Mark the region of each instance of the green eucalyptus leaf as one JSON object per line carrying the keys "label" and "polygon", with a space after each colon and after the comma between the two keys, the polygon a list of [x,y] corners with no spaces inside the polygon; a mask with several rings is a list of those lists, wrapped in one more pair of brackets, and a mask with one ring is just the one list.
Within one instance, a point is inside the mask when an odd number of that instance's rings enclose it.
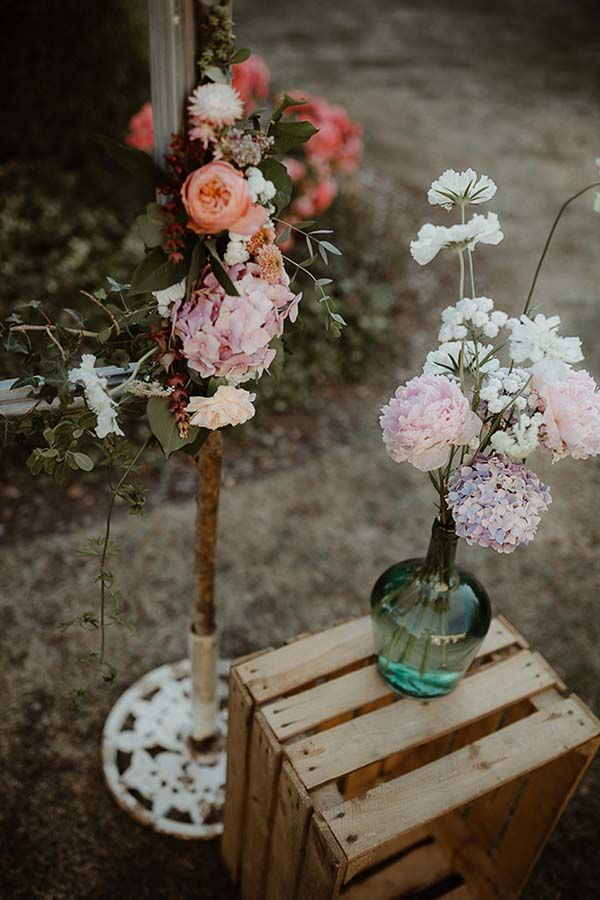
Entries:
{"label": "green eucalyptus leaf", "polygon": [[291,201],[293,184],[285,166],[273,158],[266,158],[260,163],[258,167],[266,179],[274,184],[277,192],[271,201],[275,207],[277,213],[281,213],[284,209],[288,207]]}
{"label": "green eucalyptus leaf", "polygon": [[69,459],[73,458],[76,464],[76,467],[84,471],[88,472],[93,470],[94,466],[93,460],[86,454],[78,451],[74,452],[69,452]]}
{"label": "green eucalyptus leaf", "polygon": [[185,274],[187,268],[185,262],[174,264],[169,261],[168,257],[160,247],[155,247],[145,256],[136,269],[132,277],[131,287],[129,291],[129,296],[165,289],[181,281]]}
{"label": "green eucalyptus leaf", "polygon": [[200,429],[191,425],[187,438],[182,438],[179,434],[177,423],[169,408],[169,398],[151,397],[148,401],[146,409],[150,429],[160,444],[166,457],[192,443],[196,440]]}

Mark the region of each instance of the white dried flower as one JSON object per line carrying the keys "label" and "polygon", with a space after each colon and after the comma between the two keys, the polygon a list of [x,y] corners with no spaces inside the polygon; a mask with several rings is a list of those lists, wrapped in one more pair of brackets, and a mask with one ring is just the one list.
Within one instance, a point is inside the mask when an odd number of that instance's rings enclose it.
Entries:
{"label": "white dried flower", "polygon": [[179,283],[172,285],[165,289],[158,291],[152,292],[153,296],[157,302],[157,310],[160,316],[164,318],[169,317],[170,313],[170,308],[172,304],[184,298],[186,289],[186,278],[184,277]]}
{"label": "white dried flower", "polygon": [[117,405],[107,392],[107,380],[94,367],[96,357],[91,354],[83,354],[80,367],[71,369],[67,376],[70,383],[83,385],[85,399],[88,406],[97,416],[97,424],[95,430],[96,435],[102,439],[109,434],[124,435],[118,423],[116,411]]}
{"label": "white dried flower", "polygon": [[545,359],[557,359],[571,365],[584,359],[581,347],[581,340],[577,337],[560,337],[557,332],[560,321],[560,316],[547,317],[539,312],[532,320],[526,315],[521,315],[519,319],[514,318],[508,319],[507,326],[510,331],[509,348],[512,359],[516,362],[522,362],[528,360],[535,363]]}
{"label": "white dried flower", "polygon": [[124,387],[125,392],[135,396],[143,398],[158,397],[168,397],[172,392],[172,387],[165,387],[156,381],[133,380],[127,383]]}
{"label": "white dried flower", "polygon": [[487,202],[493,198],[497,189],[496,184],[486,175],[477,176],[476,172],[471,168],[459,173],[451,169],[444,171],[440,177],[433,182],[428,192],[428,200],[431,205],[440,205],[449,211],[454,205],[479,204]]}
{"label": "white dried flower", "polygon": [[212,83],[199,86],[194,90],[189,99],[188,110],[195,124],[202,122],[206,122],[216,126],[231,125],[243,116],[244,107],[242,99],[237,90],[227,84]]}
{"label": "white dried flower", "polygon": [[428,223],[422,226],[415,240],[410,243],[410,253],[419,265],[425,265],[435,258],[441,249],[467,250],[473,250],[477,243],[482,243],[496,245],[504,238],[496,213],[488,213],[486,217],[476,213],[467,224],[457,224],[450,227],[438,226]]}
{"label": "white dried flower", "polygon": [[470,341],[455,340],[443,343],[435,350],[428,353],[423,369],[423,373],[434,374],[458,375],[460,367],[462,351],[462,363],[463,371],[473,372],[491,373],[497,370],[500,364],[492,345],[483,345]]}

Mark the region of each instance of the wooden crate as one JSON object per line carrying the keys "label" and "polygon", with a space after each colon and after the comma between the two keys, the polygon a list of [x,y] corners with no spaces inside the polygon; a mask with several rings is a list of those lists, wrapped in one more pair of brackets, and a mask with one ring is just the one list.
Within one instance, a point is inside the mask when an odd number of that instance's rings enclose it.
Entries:
{"label": "wooden crate", "polygon": [[600,741],[600,724],[576,696],[568,696],[558,676],[505,619],[496,618],[469,674],[453,694],[430,702],[399,698],[386,687],[374,664],[370,618],[363,617],[239,662],[232,670],[230,684],[228,765],[223,854],[234,881],[240,884],[242,900],[398,900],[403,897],[494,900],[517,897],[564,807],[590,763]]}

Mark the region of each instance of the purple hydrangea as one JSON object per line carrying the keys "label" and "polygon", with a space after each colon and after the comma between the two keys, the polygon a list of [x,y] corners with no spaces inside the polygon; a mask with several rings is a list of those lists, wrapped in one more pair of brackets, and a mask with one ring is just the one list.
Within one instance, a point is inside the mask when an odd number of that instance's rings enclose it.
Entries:
{"label": "purple hydrangea", "polygon": [[534,538],[541,515],[548,507],[551,502],[550,490],[537,476],[524,465],[501,455],[494,455],[490,457],[479,456],[472,465],[462,466],[450,481],[447,502],[453,514],[457,535],[464,538],[469,544],[492,548],[501,553],[510,553],[521,544],[529,543]]}

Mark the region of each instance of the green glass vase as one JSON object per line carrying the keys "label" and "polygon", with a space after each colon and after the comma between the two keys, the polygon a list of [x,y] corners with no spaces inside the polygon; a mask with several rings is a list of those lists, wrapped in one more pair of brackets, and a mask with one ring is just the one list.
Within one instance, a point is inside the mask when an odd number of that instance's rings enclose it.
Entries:
{"label": "green glass vase", "polygon": [[371,599],[375,646],[379,671],[388,685],[398,693],[421,698],[432,698],[448,694],[455,688],[469,667],[486,635],[491,621],[491,605],[486,591],[475,577],[455,564],[457,537],[453,528],[443,527],[437,519],[433,525],[427,557],[406,560],[390,567],[378,579],[373,589]]}

